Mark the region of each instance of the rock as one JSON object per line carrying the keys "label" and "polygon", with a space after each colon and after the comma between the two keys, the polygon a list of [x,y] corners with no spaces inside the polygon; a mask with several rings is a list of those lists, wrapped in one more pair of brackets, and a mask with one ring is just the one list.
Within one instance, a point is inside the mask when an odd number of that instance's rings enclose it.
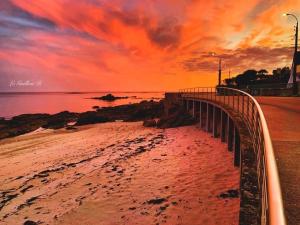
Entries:
{"label": "rock", "polygon": [[128,122],[140,121],[147,120],[153,120],[153,118],[160,118],[163,114],[163,101],[156,102],[154,101],[143,101],[139,103],[122,105],[114,107],[108,107],[98,108],[97,111],[91,111],[80,113],[74,113],[66,111],[51,115],[47,114],[25,114],[14,117],[10,120],[1,121],[0,126],[0,139],[17,136],[23,134],[33,131],[41,127],[46,128],[55,129],[59,129],[65,127],[68,129],[73,129],[67,125],[71,122],[77,121],[75,125],[82,125],[100,123],[118,121],[122,120]]}
{"label": "rock", "polygon": [[161,212],[162,211],[166,210],[169,206],[169,204],[167,204],[165,205],[160,207]]}
{"label": "rock", "polygon": [[5,121],[2,125],[1,123],[0,135],[0,139],[11,137],[12,137],[30,132],[35,130],[47,123],[47,119],[48,119],[50,115],[48,114],[21,114],[23,115],[16,116],[9,120],[5,120]]}
{"label": "rock", "polygon": [[8,194],[10,195],[3,194],[5,195],[1,194],[3,195],[2,197],[2,201],[0,203],[0,212],[1,210],[5,205],[5,204],[18,196],[18,194]]}
{"label": "rock", "polygon": [[55,114],[51,115],[47,114],[24,114],[16,116],[9,120],[5,120],[5,123],[1,123],[0,135],[0,139],[17,136],[23,134],[33,131],[41,127],[45,128],[58,129],[64,127],[67,123],[72,121],[77,120],[78,114],[65,111]]}
{"label": "rock", "polygon": [[102,123],[111,121],[113,121],[108,118],[103,116],[97,112],[92,111],[88,111],[90,112],[81,113],[75,125],[77,126],[89,124]]}
{"label": "rock", "polygon": [[35,186],[32,185],[30,185],[26,187],[21,190],[19,191],[24,194],[26,191]]}
{"label": "rock", "polygon": [[170,128],[175,127],[192,125],[196,123],[197,121],[189,114],[183,109],[179,106],[178,105],[178,109],[177,109],[172,112],[167,116],[164,116],[159,119],[157,123],[157,127],[162,128]]}
{"label": "rock", "polygon": [[32,197],[26,200],[26,202],[22,204],[17,207],[17,210],[20,210],[27,206],[29,206],[35,203],[33,202],[39,198],[39,196],[35,196],[33,197]]}
{"label": "rock", "polygon": [[48,119],[46,124],[42,126],[43,128],[52,129],[59,129],[64,127],[70,122],[76,121],[78,117],[78,113],[74,113],[66,111],[64,111],[59,113],[51,115],[50,115]]}
{"label": "rock", "polygon": [[231,189],[225,192],[220,194],[218,197],[223,198],[238,198],[239,196],[239,192],[240,191]]}
{"label": "rock", "polygon": [[91,108],[96,110],[100,108],[99,106],[94,106]]}
{"label": "rock", "polygon": [[135,151],[136,154],[142,153],[146,151],[145,147],[143,146],[139,146]]}
{"label": "rock", "polygon": [[36,225],[39,224],[35,222],[30,220],[26,220],[28,221],[25,221],[23,225]]}
{"label": "rock", "polygon": [[166,201],[168,201],[164,198],[157,198],[149,200],[146,202],[149,204],[160,204]]}
{"label": "rock", "polygon": [[6,121],[4,117],[0,117],[0,124],[6,123],[4,122]]}
{"label": "rock", "polygon": [[156,127],[156,120],[152,119],[148,120],[146,120],[143,122],[143,126],[148,127]]}
{"label": "rock", "polygon": [[73,126],[66,126],[66,130],[77,130],[77,128]]}
{"label": "rock", "polygon": [[108,101],[114,101],[118,99],[126,99],[129,97],[127,96],[121,97],[115,96],[111,94],[107,94],[107,95],[99,97],[95,97],[91,99],[94,99]]}

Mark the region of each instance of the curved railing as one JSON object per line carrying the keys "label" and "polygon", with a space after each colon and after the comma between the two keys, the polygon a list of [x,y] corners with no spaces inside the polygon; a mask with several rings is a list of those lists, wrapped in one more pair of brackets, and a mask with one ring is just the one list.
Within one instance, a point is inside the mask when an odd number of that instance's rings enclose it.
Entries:
{"label": "curved railing", "polygon": [[282,225],[286,225],[283,205],[282,194],[280,185],[278,172],[271,139],[265,118],[261,108],[256,99],[249,94],[243,91],[231,88],[222,87],[214,88],[192,88],[180,90],[182,97],[197,99],[204,99],[216,102],[229,107],[239,114],[240,116],[246,124],[252,139],[253,146],[257,159],[257,169],[259,188],[261,199],[261,224]]}

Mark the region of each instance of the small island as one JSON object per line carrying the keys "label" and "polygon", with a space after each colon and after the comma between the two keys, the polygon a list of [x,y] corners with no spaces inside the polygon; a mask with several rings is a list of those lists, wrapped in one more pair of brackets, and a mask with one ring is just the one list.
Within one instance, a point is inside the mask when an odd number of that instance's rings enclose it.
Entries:
{"label": "small island", "polygon": [[114,101],[120,99],[126,99],[130,97],[126,96],[115,96],[111,94],[109,94],[99,97],[93,97],[92,99],[102,100],[107,101]]}

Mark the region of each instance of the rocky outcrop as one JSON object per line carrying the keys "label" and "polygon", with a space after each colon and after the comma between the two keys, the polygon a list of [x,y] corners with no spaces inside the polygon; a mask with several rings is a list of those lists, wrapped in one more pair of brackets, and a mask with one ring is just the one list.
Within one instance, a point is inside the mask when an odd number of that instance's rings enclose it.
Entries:
{"label": "rocky outcrop", "polygon": [[194,118],[179,105],[175,105],[171,108],[170,109],[168,114],[163,116],[159,119],[157,123],[157,127],[162,128],[170,128],[175,127],[192,125],[196,123],[197,122],[195,118]]}
{"label": "rocky outcrop", "polygon": [[[10,120],[0,120],[0,139],[17,136],[18,135],[27,133],[35,130],[41,127],[49,129],[56,129],[65,128],[69,130],[77,130],[72,126],[67,125],[71,122],[74,122],[76,126],[99,123],[112,122],[118,120],[129,122],[144,121],[143,125],[147,127],[151,127],[166,128],[191,125],[195,123],[195,119],[186,112],[180,105],[174,104],[169,110],[169,114],[164,114],[164,104],[163,100],[157,102],[152,100],[150,101],[142,101],[139,103],[129,104],[112,107],[105,107],[97,108],[96,111],[91,111],[80,113],[76,113],[65,111],[53,115],[45,114],[25,114],[14,117]],[[158,119],[157,123],[154,119]]]}
{"label": "rocky outcrop", "polygon": [[68,126],[68,123],[72,122],[76,122],[76,125],[82,125],[99,123],[110,122],[117,120],[130,121],[141,121],[161,117],[163,113],[163,105],[162,101],[158,102],[152,101],[141,101],[143,102],[132,104],[122,105],[114,107],[107,107],[99,108],[95,111],[91,111],[80,113],[74,113],[66,111],[51,115],[49,114],[25,114],[14,117],[10,120],[0,119],[0,139],[12,137],[30,132],[35,130],[41,127],[49,129],[59,129],[65,127],[69,130],[73,130],[73,127]]}
{"label": "rocky outcrop", "polygon": [[115,96],[111,94],[107,94],[107,95],[99,97],[93,97],[92,99],[102,100],[107,101],[114,101],[120,99],[126,99],[130,97],[126,96],[120,96],[122,97],[118,96]]}
{"label": "rocky outcrop", "polygon": [[143,126],[146,127],[156,127],[157,124],[155,119],[149,119],[151,120],[146,120],[143,122]]}
{"label": "rocky outcrop", "polygon": [[47,124],[47,119],[51,116],[48,114],[24,114],[22,115],[16,116],[14,117],[10,120],[5,120],[1,122],[0,137],[0,139],[11,137],[27,133],[35,130]]}
{"label": "rocky outcrop", "polygon": [[75,125],[77,125],[77,126],[90,124],[101,123],[113,121],[107,117],[100,115],[102,114],[97,112],[91,111],[87,112],[85,112],[80,114],[78,119]]}
{"label": "rocky outcrop", "polygon": [[146,120],[149,119],[161,117],[163,114],[163,103],[162,101],[158,102],[152,101],[143,101],[139,103],[138,103],[123,105],[112,107],[106,107],[100,108],[100,109],[96,111],[101,115],[108,118],[113,121],[116,120],[121,120],[129,122],[140,121]]}
{"label": "rocky outcrop", "polygon": [[66,111],[65,111],[52,115],[50,115],[48,119],[46,124],[42,126],[43,128],[54,129],[59,129],[65,127],[68,123],[76,121],[79,115],[78,113],[74,113]]}
{"label": "rocky outcrop", "polygon": [[30,220],[28,220],[24,222],[24,225],[36,225],[39,224],[35,222]]}

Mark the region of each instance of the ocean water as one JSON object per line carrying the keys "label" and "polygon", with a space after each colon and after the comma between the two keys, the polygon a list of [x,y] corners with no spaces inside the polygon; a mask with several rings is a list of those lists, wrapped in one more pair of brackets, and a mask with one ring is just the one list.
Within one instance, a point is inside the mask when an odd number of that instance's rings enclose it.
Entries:
{"label": "ocean water", "polygon": [[93,106],[105,107],[114,106],[133,103],[137,103],[144,100],[151,100],[158,101],[164,97],[164,92],[117,92],[111,93],[115,96],[128,96],[129,98],[125,99],[121,99],[110,102],[93,99],[90,98],[94,97],[99,97],[108,94],[107,92],[92,92],[88,93],[0,93],[0,116],[8,119],[14,116],[22,114],[33,113],[47,113],[52,114],[67,110],[71,112],[82,112],[86,111],[91,110]]}

